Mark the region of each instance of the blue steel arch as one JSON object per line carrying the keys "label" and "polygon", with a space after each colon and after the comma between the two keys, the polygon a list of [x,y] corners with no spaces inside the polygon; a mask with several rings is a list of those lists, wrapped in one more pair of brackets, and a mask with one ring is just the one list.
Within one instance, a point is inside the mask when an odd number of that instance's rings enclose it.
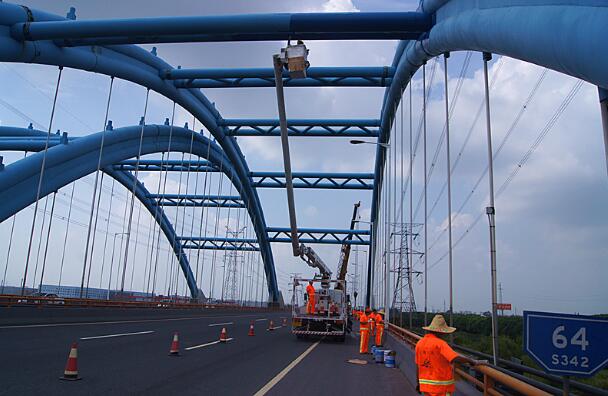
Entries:
{"label": "blue steel arch", "polygon": [[[378,141],[382,143],[388,142],[399,101],[411,78],[420,67],[430,59],[447,52],[465,50],[494,53],[536,64],[586,81],[603,88],[608,88],[608,53],[603,38],[608,36],[608,3],[603,0],[497,0],[482,2],[466,0],[421,0],[419,11],[433,15],[434,25],[419,41],[400,41],[392,65],[395,71],[391,85],[386,88],[381,113],[381,127]],[[371,217],[372,227],[372,249],[375,249],[379,196],[382,188],[387,149],[379,145],[376,152],[375,173],[375,185],[373,193]],[[374,252],[368,257],[368,279],[371,274]],[[368,280],[366,302],[370,303],[371,285]]]}
{"label": "blue steel arch", "polygon": [[[178,89],[172,81],[163,80],[160,75],[174,68],[154,55],[134,45],[96,46],[69,48],[60,48],[52,41],[21,42],[12,38],[9,29],[0,29],[0,61],[43,64],[67,67],[99,73],[124,79],[148,88],[174,101],[192,114],[211,132],[233,166],[235,175],[243,187],[241,195],[250,202],[250,214],[260,243],[267,247],[261,253],[266,268],[271,300],[276,303],[280,300],[274,268],[274,260],[267,236],[264,231],[266,227],[263,211],[257,191],[251,184],[248,176],[250,171],[245,160],[244,156],[234,138],[226,135],[227,127],[221,126],[221,116],[212,103],[197,89]],[[12,4],[0,3],[0,25],[7,28],[19,22],[46,21],[61,21],[66,19],[52,14]]]}
{"label": "blue steel arch", "polygon": [[[102,132],[70,140],[48,149],[41,196],[44,196],[96,170]],[[38,153],[6,166],[0,173],[0,200],[4,203],[0,207],[0,222],[35,201],[35,187],[38,181],[42,157],[42,153]],[[110,166],[116,163],[138,155],[142,125],[117,129],[106,133],[101,164],[105,171],[131,189],[134,178],[130,173],[113,171]],[[167,151],[171,134],[171,151],[189,153],[193,131],[182,128],[159,125],[145,125],[143,129],[142,155]],[[244,193],[245,189],[236,175],[233,166],[218,145],[211,142],[201,134],[194,133],[192,153],[222,167],[225,172],[247,205],[249,199]],[[0,149],[17,149],[9,139],[17,134],[23,136],[41,135],[43,132],[26,129],[2,127],[0,131]],[[193,297],[199,294],[186,257],[180,245],[174,248]],[[274,267],[264,260],[269,294],[279,296]],[[150,195],[142,184],[136,187],[136,194],[146,207],[154,213],[154,207],[146,195]],[[253,215],[249,205],[249,213],[256,229],[262,255],[271,254],[269,243],[264,244]],[[163,216],[159,224],[170,241],[175,234],[168,219]],[[44,148],[43,140],[23,147],[29,150]],[[265,228],[261,231],[266,236]],[[275,279],[274,286],[270,279]],[[5,142],[10,144],[3,148]]]}

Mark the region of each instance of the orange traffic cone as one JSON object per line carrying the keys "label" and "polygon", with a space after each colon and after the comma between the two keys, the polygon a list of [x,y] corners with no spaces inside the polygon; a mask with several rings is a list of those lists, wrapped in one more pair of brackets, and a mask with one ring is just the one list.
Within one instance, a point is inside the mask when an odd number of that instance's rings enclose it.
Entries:
{"label": "orange traffic cone", "polygon": [[78,376],[77,361],[77,343],[72,343],[71,347],[67,362],[64,371],[64,375],[59,379],[73,381],[82,379]]}
{"label": "orange traffic cone", "polygon": [[255,336],[254,330],[254,326],[253,321],[250,325],[249,332],[248,331],[248,336]]}
{"label": "orange traffic cone", "polygon": [[268,331],[273,331],[274,329],[274,325],[272,320],[270,320],[269,323]]}
{"label": "orange traffic cone", "polygon": [[171,345],[171,347],[169,353],[170,356],[179,356],[179,345],[178,332],[175,332],[173,338]]}
{"label": "orange traffic cone", "polygon": [[220,336],[219,341],[222,342],[226,342],[227,340],[227,334],[226,329],[227,328],[223,327]]}

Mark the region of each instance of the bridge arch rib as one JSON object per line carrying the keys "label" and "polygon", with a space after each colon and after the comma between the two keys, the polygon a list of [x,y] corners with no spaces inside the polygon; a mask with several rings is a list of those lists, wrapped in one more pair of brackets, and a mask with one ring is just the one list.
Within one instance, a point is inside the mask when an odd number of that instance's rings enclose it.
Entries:
{"label": "bridge arch rib", "polygon": [[[499,54],[545,67],[608,89],[608,52],[601,37],[608,37],[608,7],[603,0],[562,0],[558,1],[536,0],[495,0],[491,2],[475,2],[468,0],[422,0],[418,11],[434,15],[434,24],[426,35],[419,41],[400,41],[392,65],[396,69],[391,85],[386,88],[381,113],[380,143],[387,143],[401,96],[415,73],[428,60],[447,52],[467,50]],[[371,245],[374,250],[377,231],[378,202],[383,183],[383,177],[386,158],[386,149],[379,145],[376,152],[375,181],[372,201],[371,220],[372,224]],[[370,253],[368,260],[368,277],[371,270],[374,253]],[[369,299],[371,286],[368,282],[366,299]]]}
{"label": "bridge arch rib", "polygon": [[[82,177],[95,172],[97,164],[102,132],[73,139],[66,144],[59,144],[48,149],[41,196],[44,196]],[[43,153],[37,153],[8,165],[0,173],[0,199],[4,203],[0,207],[0,222],[34,202]],[[132,174],[111,169],[112,164],[137,156],[142,126],[133,126],[114,130],[105,134],[104,153],[101,163],[103,170],[130,190],[135,180]],[[144,130],[141,154],[143,155],[168,151],[169,145],[169,136],[171,133],[171,151],[189,153],[193,131],[182,128],[156,125],[146,125]],[[204,158],[221,167],[247,204],[249,199],[244,193],[244,189],[230,162],[219,146],[195,132],[192,147],[192,154]],[[0,150],[6,149],[17,150],[15,143],[11,138],[17,136],[27,137],[46,133],[27,129],[0,127]],[[186,256],[180,244],[172,244],[193,297],[199,293]],[[137,197],[154,216],[156,205],[148,198],[149,193],[141,183],[137,182],[135,192]],[[159,209],[156,220],[170,242],[176,234],[167,216]],[[23,140],[24,149],[31,151],[44,149],[44,142],[38,141],[33,143]],[[274,268],[265,263],[265,270],[267,277],[274,276]],[[262,239],[258,237],[261,251],[270,247],[263,245]],[[249,215],[253,218],[250,205],[248,205]],[[268,291],[272,295],[271,284]]]}
{"label": "bridge arch rib", "polygon": [[272,252],[265,230],[266,224],[260,200],[256,190],[251,184],[249,177],[249,169],[244,156],[234,138],[225,134],[227,127],[219,125],[222,118],[211,102],[197,89],[180,89],[175,86],[174,81],[161,79],[161,75],[172,67],[160,58],[135,45],[93,46],[66,48],[57,46],[53,41],[29,41],[21,42],[11,38],[9,27],[16,23],[32,21],[51,21],[66,20],[66,18],[21,6],[0,2],[0,26],[4,27],[0,32],[0,62],[32,63],[66,67],[103,74],[127,80],[157,92],[178,104],[196,117],[213,135],[234,169],[235,177],[239,179],[242,189],[241,195],[250,202],[250,215],[259,241],[262,246],[261,253],[265,266],[270,299],[277,304],[280,299]]}

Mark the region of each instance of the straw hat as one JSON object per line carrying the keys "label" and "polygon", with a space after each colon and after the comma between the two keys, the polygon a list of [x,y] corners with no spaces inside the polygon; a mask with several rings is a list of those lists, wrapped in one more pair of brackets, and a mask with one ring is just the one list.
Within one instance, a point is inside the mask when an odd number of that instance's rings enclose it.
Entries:
{"label": "straw hat", "polygon": [[384,315],[385,313],[383,309],[379,309],[381,310],[377,311],[378,314]]}
{"label": "straw hat", "polygon": [[448,326],[443,316],[441,315],[435,315],[430,325],[422,328],[425,330],[438,333],[442,333],[449,334],[455,332],[456,328]]}

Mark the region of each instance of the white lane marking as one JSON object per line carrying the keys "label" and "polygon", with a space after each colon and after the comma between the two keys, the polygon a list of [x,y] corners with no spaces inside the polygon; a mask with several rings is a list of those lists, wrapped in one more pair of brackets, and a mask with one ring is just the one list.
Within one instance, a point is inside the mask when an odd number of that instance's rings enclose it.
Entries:
{"label": "white lane marking", "polygon": [[286,367],[270,381],[263,387],[257,392],[253,396],[262,396],[269,392],[278,382],[282,379],[301,361],[322,341],[319,340],[308,348],[308,349],[299,356]]}
{"label": "white lane marking", "polygon": [[65,326],[82,326],[89,325],[112,324],[137,323],[165,322],[172,321],[192,320],[203,319],[240,318],[252,317],[257,315],[231,315],[229,316],[202,316],[196,317],[174,318],[157,319],[137,320],[112,321],[94,322],[83,322],[48,324],[17,325],[12,325],[0,326],[0,329],[34,328],[54,327]]}
{"label": "white lane marking", "polygon": [[208,327],[220,326],[227,325],[231,325],[234,323],[232,322],[226,322],[224,323],[219,323],[209,324]]}
{"label": "white lane marking", "polygon": [[[205,347],[213,345],[218,344],[222,341],[218,340],[216,341],[215,341],[203,344],[190,347],[184,349],[187,351],[191,350]],[[224,342],[228,342],[234,340],[234,338],[229,338]]]}
{"label": "white lane marking", "polygon": [[97,336],[85,337],[81,337],[80,340],[85,340],[100,339],[117,337],[126,336],[140,335],[154,333],[154,331],[142,331],[140,332],[128,333],[124,333],[107,335]]}
{"label": "white lane marking", "polygon": [[264,319],[257,319],[255,320],[256,322],[261,321],[268,321],[268,319],[266,318],[262,318]]}

